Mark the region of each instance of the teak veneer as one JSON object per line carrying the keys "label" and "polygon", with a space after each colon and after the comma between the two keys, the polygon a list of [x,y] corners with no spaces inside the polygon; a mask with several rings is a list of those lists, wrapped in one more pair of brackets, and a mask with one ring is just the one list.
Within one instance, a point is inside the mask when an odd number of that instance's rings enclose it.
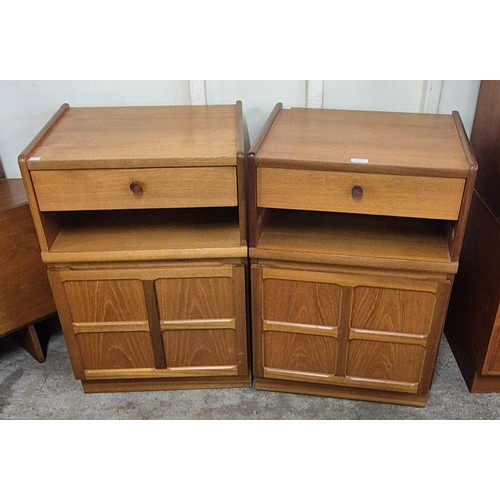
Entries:
{"label": "teak veneer", "polygon": [[75,375],[81,381],[85,392],[250,386],[251,382],[248,358],[246,303],[247,241],[245,202],[245,142],[241,103],[232,106],[87,108],[62,107],[20,156],[19,161],[40,243],[42,259],[49,267],[49,277]]}
{"label": "teak veneer", "polygon": [[0,179],[0,293],[0,337],[10,334],[39,362],[45,361],[45,355],[36,330],[36,324],[42,320],[55,314],[56,309],[47,277],[47,269],[40,257],[40,250],[24,187],[21,179]]}
{"label": "teak veneer", "polygon": [[424,406],[428,395],[453,280],[456,274],[477,166],[457,112],[451,116],[284,108],[278,103],[249,153],[249,230],[252,292],[253,366],[257,389],[290,392]]}

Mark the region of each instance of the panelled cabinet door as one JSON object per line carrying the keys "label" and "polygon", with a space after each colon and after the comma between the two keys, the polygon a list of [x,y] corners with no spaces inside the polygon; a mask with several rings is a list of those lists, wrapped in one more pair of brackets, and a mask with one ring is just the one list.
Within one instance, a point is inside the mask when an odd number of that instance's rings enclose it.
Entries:
{"label": "panelled cabinet door", "polygon": [[107,270],[68,270],[60,273],[75,341],[71,343],[74,355],[80,358],[84,379],[116,378],[148,378],[204,376],[248,375],[245,299],[245,266],[228,264],[210,267],[188,266],[182,267],[113,269]]}
{"label": "panelled cabinet door", "polygon": [[336,373],[337,345],[341,297],[341,288],[333,282],[328,274],[265,268],[262,271],[262,294],[260,308],[262,312],[262,357],[261,362],[266,376],[293,379],[297,378],[314,379],[332,376]]}
{"label": "panelled cabinet door", "polygon": [[431,334],[436,305],[437,284],[404,282],[395,279],[382,285],[362,285],[354,287],[353,292],[346,370],[346,376],[353,381],[384,385],[389,389],[393,386],[398,390],[408,392],[417,392],[422,375],[429,335]]}
{"label": "panelled cabinet door", "polygon": [[437,282],[391,277],[281,269],[253,266],[254,282],[260,285],[253,292],[254,310],[255,354],[254,367],[257,377],[264,377],[414,393],[425,392],[431,379],[430,369],[433,365],[444,319],[444,305],[448,296],[450,285],[449,281]]}
{"label": "panelled cabinet door", "polygon": [[231,374],[247,374],[246,346],[245,279],[243,266],[234,266],[228,265],[201,269],[179,268],[168,277],[156,280],[155,284],[166,365],[170,369],[182,370],[195,376],[197,371],[206,375]]}
{"label": "panelled cabinet door", "polygon": [[116,370],[146,368],[154,368],[154,358],[143,286],[140,280],[126,279],[122,280],[104,280],[66,281],[64,285],[73,323],[73,327],[86,373],[104,370]]}

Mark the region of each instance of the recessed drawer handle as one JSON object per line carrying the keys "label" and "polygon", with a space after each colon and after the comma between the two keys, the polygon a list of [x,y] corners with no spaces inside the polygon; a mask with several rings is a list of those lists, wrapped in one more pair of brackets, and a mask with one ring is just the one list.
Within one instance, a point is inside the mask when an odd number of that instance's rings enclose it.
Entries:
{"label": "recessed drawer handle", "polygon": [[137,181],[132,181],[134,182],[131,182],[129,187],[132,193],[137,194],[139,194],[143,192],[143,188],[141,183]]}
{"label": "recessed drawer handle", "polygon": [[363,189],[361,186],[357,185],[356,185],[352,187],[351,195],[352,194],[352,199],[358,200],[362,198],[363,196]]}

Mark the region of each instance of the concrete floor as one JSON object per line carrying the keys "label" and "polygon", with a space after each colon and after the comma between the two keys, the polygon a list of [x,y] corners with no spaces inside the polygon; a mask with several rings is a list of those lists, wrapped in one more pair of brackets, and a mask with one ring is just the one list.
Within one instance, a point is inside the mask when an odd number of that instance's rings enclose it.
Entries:
{"label": "concrete floor", "polygon": [[0,419],[32,420],[45,419],[87,420],[124,419],[180,419],[184,420],[205,419],[267,419],[271,420],[284,419],[360,419],[365,420],[382,419],[439,419],[456,420],[468,419],[495,420],[500,418],[500,394],[470,394],[462,377],[448,344],[444,338],[441,345],[432,388],[425,409],[375,403],[258,391],[253,388],[105,394],[83,394],[80,382],[74,379],[62,333],[57,329],[49,338],[47,361],[42,364],[38,363],[9,337],[0,339]]}

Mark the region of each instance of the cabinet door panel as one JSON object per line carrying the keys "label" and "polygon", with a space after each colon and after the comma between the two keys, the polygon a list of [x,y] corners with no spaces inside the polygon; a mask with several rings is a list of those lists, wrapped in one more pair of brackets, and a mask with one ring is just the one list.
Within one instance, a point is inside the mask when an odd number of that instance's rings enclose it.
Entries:
{"label": "cabinet door panel", "polygon": [[283,370],[280,376],[284,378],[297,376],[292,372],[300,372],[301,376],[305,374],[316,375],[334,375],[336,368],[338,324],[340,315],[341,287],[331,282],[331,277],[323,273],[312,273],[301,271],[264,269],[262,283],[262,349],[261,360],[264,370],[269,370],[268,375],[272,376],[272,370]]}
{"label": "cabinet door panel", "polygon": [[404,284],[395,278],[392,287],[389,283],[383,287],[359,285],[353,289],[353,297],[346,365],[346,377],[364,380],[368,383],[388,383],[387,388],[416,392],[421,381],[436,308],[436,293],[431,292],[433,285],[428,291],[421,290],[422,283]]}
{"label": "cabinet door panel", "polygon": [[147,312],[142,281],[137,280],[85,280],[80,281],[66,281],[64,285],[79,349],[83,364],[85,370],[102,370],[151,368],[155,366]]}
{"label": "cabinet door panel", "polygon": [[234,318],[233,297],[233,279],[228,277],[200,277],[198,278],[183,278],[161,279],[156,281],[156,287],[161,320],[184,320]]}
{"label": "cabinet door panel", "polygon": [[77,335],[77,339],[85,370],[118,369],[147,368],[154,368],[154,359],[152,345],[150,336],[148,332],[108,332],[104,333],[86,333]]}
{"label": "cabinet door panel", "polygon": [[65,283],[65,288],[74,322],[84,322],[88,323],[101,322],[146,321],[148,319],[142,282],[137,280],[98,280],[94,281],[70,281]]}
{"label": "cabinet door panel", "polygon": [[268,331],[264,333],[264,367],[283,370],[316,373],[329,374],[334,375],[336,366],[336,354],[337,344],[336,339],[332,337]]}
{"label": "cabinet door panel", "polygon": [[177,330],[163,332],[163,336],[167,366],[171,368],[176,367],[201,367],[205,366],[209,367],[220,366],[235,366],[237,362],[235,344],[235,332],[231,330]]}
{"label": "cabinet door panel", "polygon": [[228,266],[223,268],[205,269],[205,276],[196,276],[192,268],[183,276],[183,270],[179,269],[176,275],[171,278],[159,279],[155,282],[165,356],[167,368],[231,367],[242,371],[246,370],[246,337],[244,311],[245,297],[239,295],[239,291],[244,289],[244,275],[242,266]]}
{"label": "cabinet door panel", "polygon": [[349,340],[348,355],[346,375],[350,377],[391,382],[398,382],[414,384],[418,384],[420,379],[426,350],[422,346],[409,344],[386,342],[379,342],[363,340]]}
{"label": "cabinet door panel", "polygon": [[355,328],[370,330],[406,333],[418,335],[425,335],[429,333],[434,312],[435,294],[420,291],[397,289],[357,286],[354,291],[351,326]]}
{"label": "cabinet door panel", "polygon": [[297,281],[268,278],[263,281],[264,299],[264,320],[298,324],[305,324],[338,326],[339,317],[341,290],[339,286],[332,284],[307,281]]}

